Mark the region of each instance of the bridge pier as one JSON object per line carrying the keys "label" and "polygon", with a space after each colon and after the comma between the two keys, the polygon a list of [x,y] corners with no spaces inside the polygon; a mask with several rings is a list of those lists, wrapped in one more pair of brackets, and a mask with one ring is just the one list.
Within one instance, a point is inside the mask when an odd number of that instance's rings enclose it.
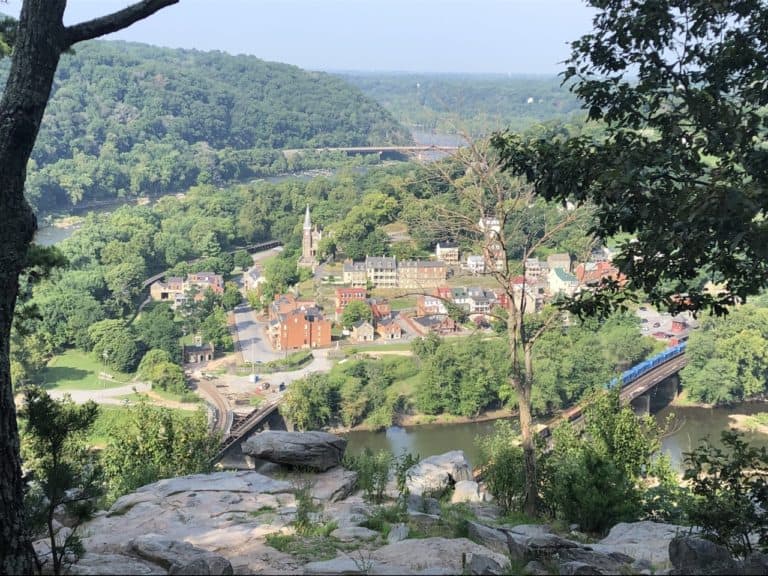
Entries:
{"label": "bridge pier", "polygon": [[650,413],[650,397],[648,394],[644,394],[639,396],[631,401],[630,405],[636,415],[641,416],[646,415]]}

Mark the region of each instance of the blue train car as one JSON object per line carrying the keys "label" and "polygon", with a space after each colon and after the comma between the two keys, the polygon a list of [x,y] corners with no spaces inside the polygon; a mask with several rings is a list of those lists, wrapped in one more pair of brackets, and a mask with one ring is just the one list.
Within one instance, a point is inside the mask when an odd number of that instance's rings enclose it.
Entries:
{"label": "blue train car", "polygon": [[612,389],[620,383],[622,387],[626,386],[650,370],[674,357],[684,353],[687,342],[682,342],[674,346],[666,349],[660,353],[648,359],[633,366],[622,373],[620,377],[613,378],[607,385],[607,388]]}

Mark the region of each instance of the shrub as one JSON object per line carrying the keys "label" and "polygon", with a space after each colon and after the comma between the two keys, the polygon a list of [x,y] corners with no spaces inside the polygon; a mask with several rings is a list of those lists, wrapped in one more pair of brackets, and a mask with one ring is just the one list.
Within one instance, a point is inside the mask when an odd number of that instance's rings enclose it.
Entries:
{"label": "shrub", "polygon": [[717,543],[725,546],[736,555],[745,556],[754,549],[749,535],[756,534],[760,548],[768,548],[768,468],[768,453],[764,447],[757,449],[745,442],[741,433],[734,431],[723,431],[721,437],[727,452],[705,441],[691,453],[685,454],[685,470],[684,479],[690,482],[693,496],[687,507],[688,517],[693,525],[701,527],[707,537]]}
{"label": "shrub", "polygon": [[389,476],[390,467],[393,461],[393,456],[389,451],[381,450],[375,454],[367,447],[362,453],[357,456],[346,455],[343,466],[358,473],[357,486],[364,491],[364,499],[374,503],[379,503],[383,502],[384,492]]}
{"label": "shrub", "polygon": [[487,487],[505,513],[511,510],[520,508],[524,500],[524,469],[522,449],[517,445],[517,435],[513,429],[510,422],[506,420],[498,420],[494,425],[494,432],[489,435],[477,438],[475,443],[479,446],[483,467],[483,477]]}

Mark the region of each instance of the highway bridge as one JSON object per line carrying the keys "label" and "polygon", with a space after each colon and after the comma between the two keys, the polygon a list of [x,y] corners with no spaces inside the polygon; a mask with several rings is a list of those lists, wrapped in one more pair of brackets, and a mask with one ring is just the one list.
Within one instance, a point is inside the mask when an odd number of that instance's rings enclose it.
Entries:
{"label": "highway bridge", "polygon": [[429,155],[438,153],[444,155],[449,155],[454,153],[460,148],[456,146],[419,145],[411,145],[407,146],[368,146],[334,147],[307,149],[291,149],[283,150],[283,154],[287,159],[302,152],[313,152],[317,153],[326,152],[339,152],[351,155],[358,154],[378,154],[382,156],[391,155],[416,156],[421,155]]}

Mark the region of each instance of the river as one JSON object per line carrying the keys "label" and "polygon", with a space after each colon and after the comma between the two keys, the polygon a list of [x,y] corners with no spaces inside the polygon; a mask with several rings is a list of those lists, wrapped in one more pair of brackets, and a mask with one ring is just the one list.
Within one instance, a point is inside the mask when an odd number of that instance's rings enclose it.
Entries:
{"label": "river", "polygon": [[[373,450],[388,449],[398,454],[404,450],[425,457],[458,449],[463,450],[472,465],[479,464],[479,453],[475,443],[475,437],[492,431],[494,422],[477,422],[464,424],[426,425],[409,428],[393,427],[381,432],[356,431],[345,434],[348,441],[347,450],[352,454],[358,454],[367,447]],[[719,440],[721,431],[727,429],[730,414],[751,414],[768,411],[768,403],[748,403],[726,408],[711,409],[695,407],[669,406],[658,412],[655,416],[660,423],[666,422],[668,414],[675,414],[671,433],[663,439],[662,450],[669,455],[676,468],[682,468],[683,454],[696,446],[701,439],[709,436],[715,445],[721,446]],[[757,447],[764,446],[768,448],[768,435],[747,432],[746,439]]]}

